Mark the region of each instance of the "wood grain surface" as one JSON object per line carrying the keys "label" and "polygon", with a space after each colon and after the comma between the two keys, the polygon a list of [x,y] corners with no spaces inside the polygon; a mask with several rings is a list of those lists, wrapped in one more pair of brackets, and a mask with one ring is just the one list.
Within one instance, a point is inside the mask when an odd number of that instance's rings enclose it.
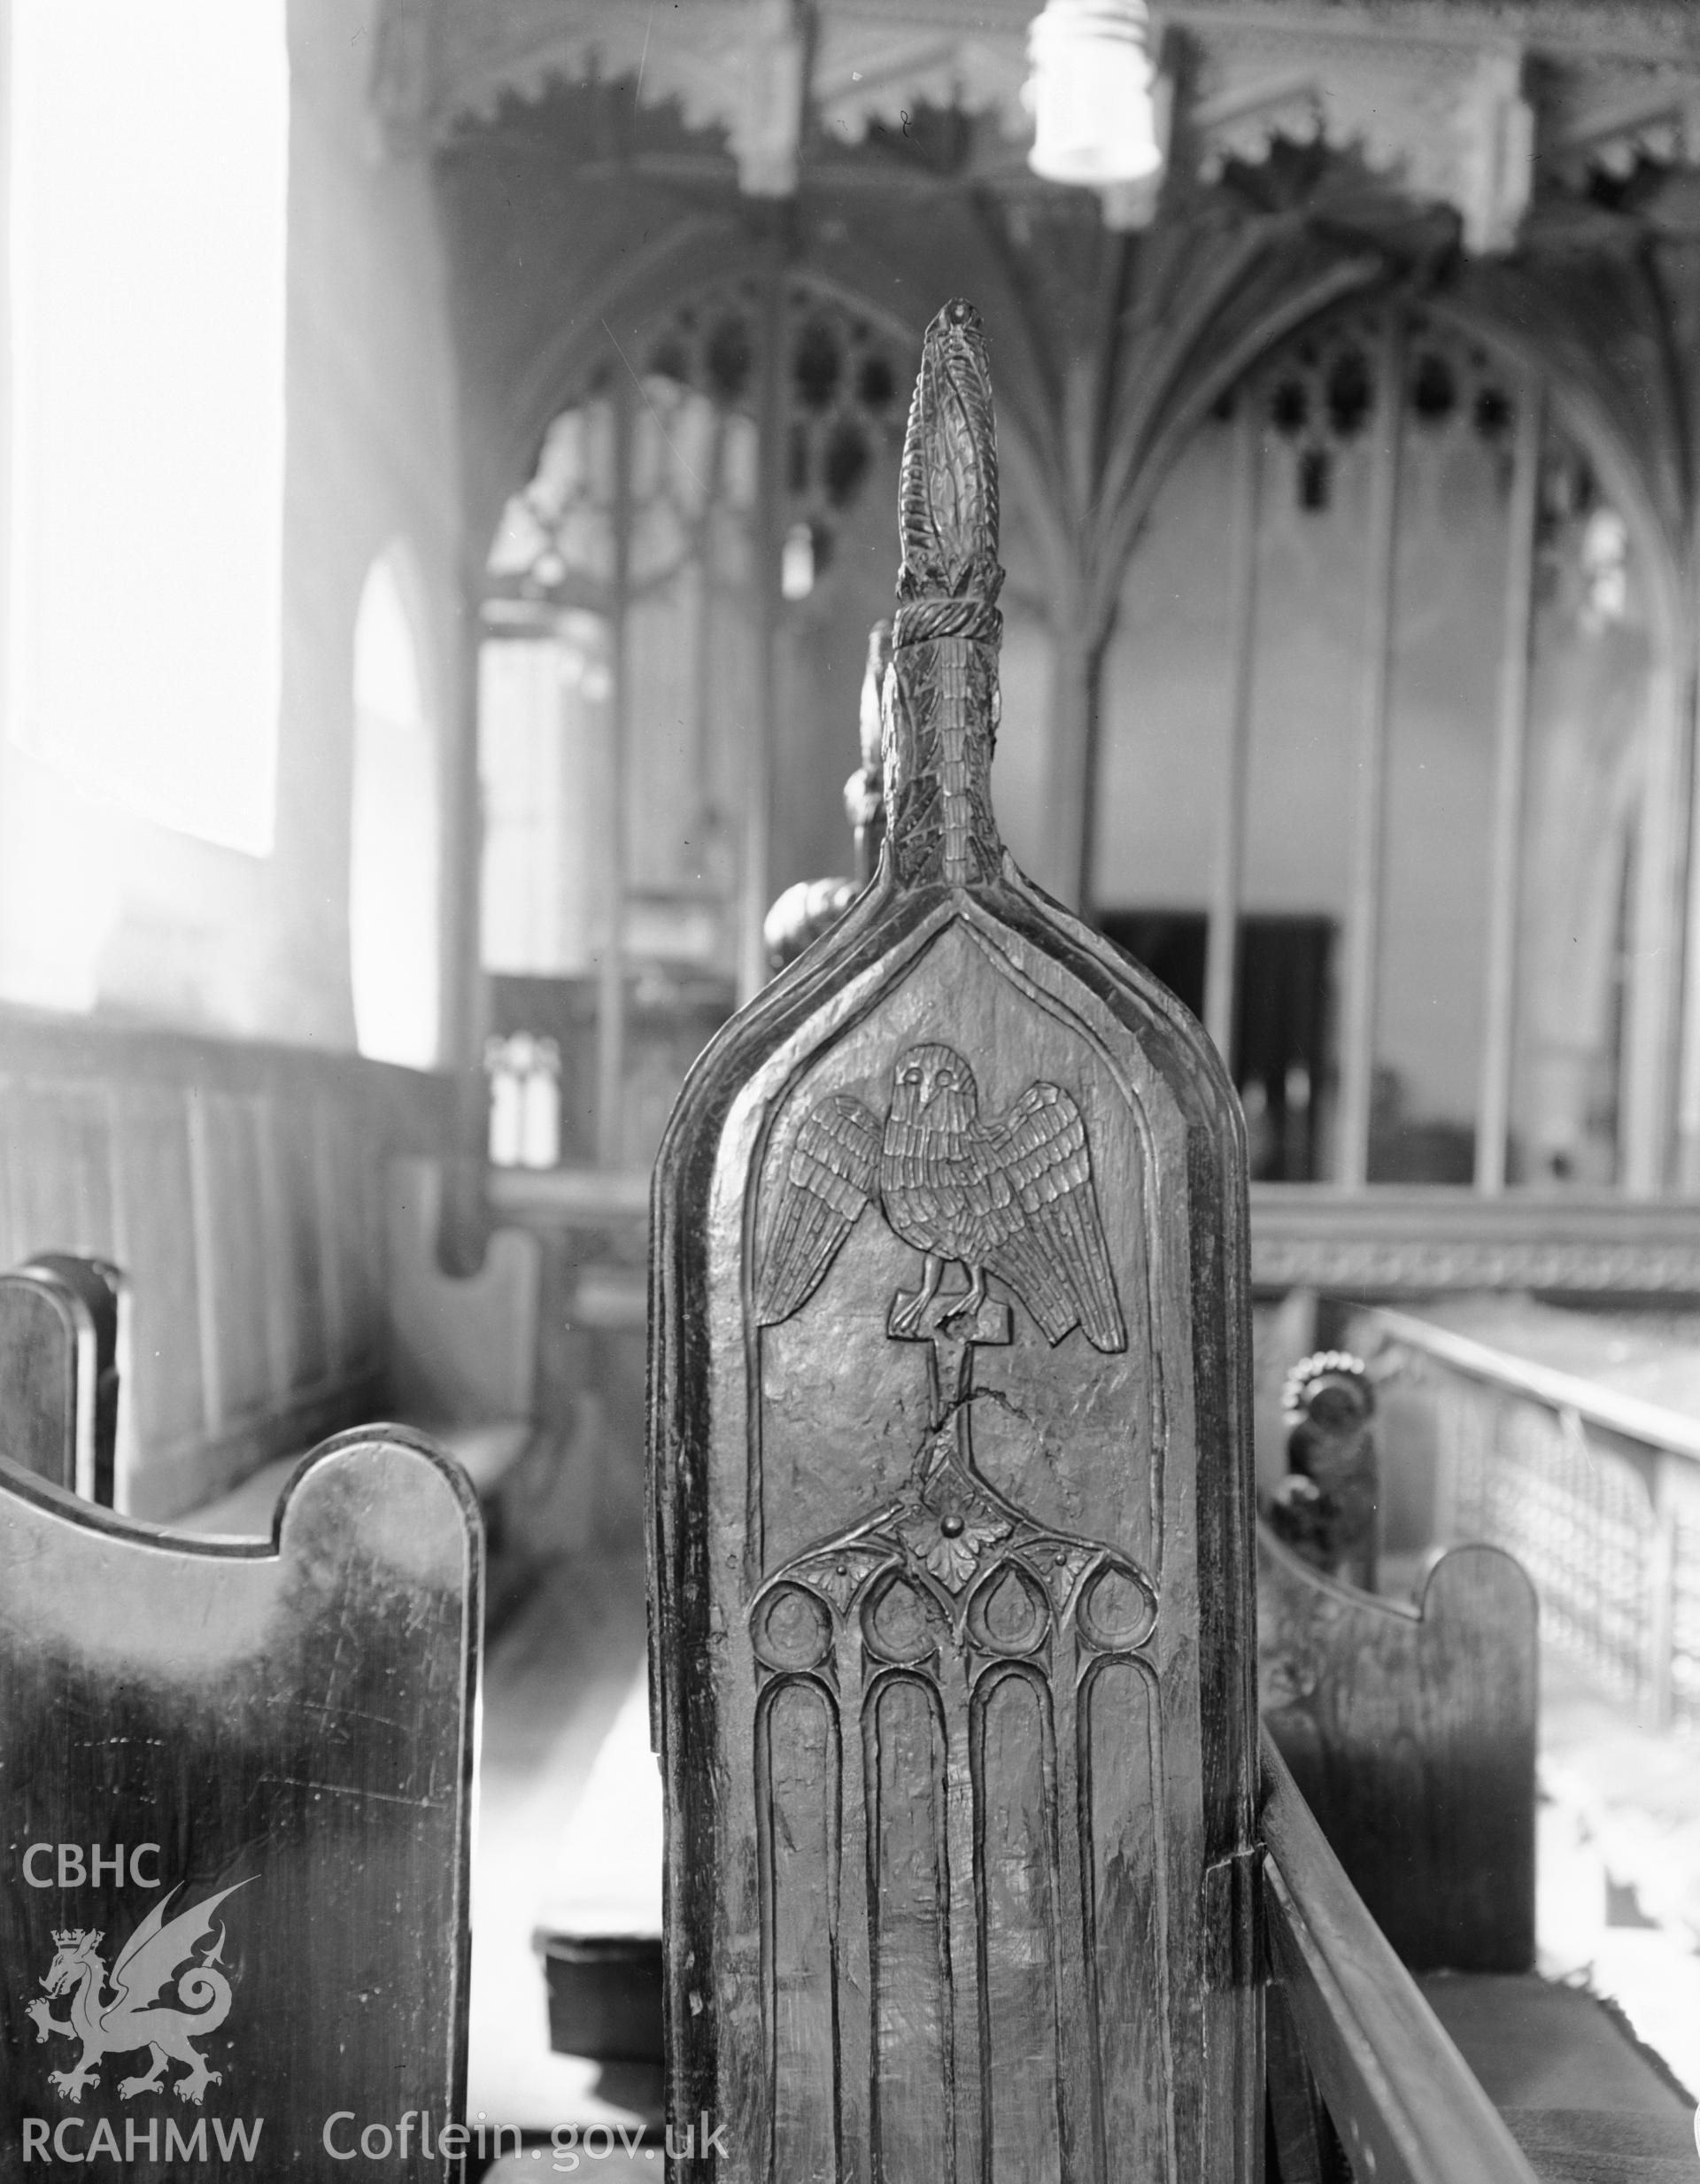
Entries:
{"label": "wood grain surface", "polygon": [[398,1153],[440,1153],[450,1137],[448,1080],[345,1057],[81,1023],[63,1024],[0,1008],[0,1266],[17,1266],[54,1252],[91,1256],[118,1264],[133,1284],[132,1434],[112,1485],[116,1506],[164,1522],[223,1491],[271,1457],[301,1452],[327,1433],[382,1414],[385,1358],[383,1183],[387,1163]]}
{"label": "wood grain surface", "polygon": [[[76,1443],[76,1475],[62,1483],[105,1506],[113,1506],[120,1464],[131,1456],[134,1440],[128,1382],[134,1359],[130,1332],[132,1301],[127,1275],[110,1260],[59,1251],[38,1252],[19,1273],[23,1279],[57,1288],[81,1305],[75,1352],[77,1382],[68,1425]],[[6,1339],[4,1319],[0,1319],[0,1342]],[[0,1416],[12,1414],[0,1399]]]}
{"label": "wood grain surface", "polygon": [[1535,2184],[1535,2174],[1502,2118],[1358,1897],[1267,1735],[1263,1746],[1267,1791],[1263,1813],[1271,1973],[1355,2175],[1382,2184]]}
{"label": "wood grain surface", "polygon": [[[0,2180],[58,2175],[105,2159],[139,2184],[234,2169],[258,2180],[348,2173],[335,2158],[371,2126],[392,2134],[382,2173],[412,2180],[451,2173],[429,2147],[463,2100],[468,1957],[468,1889],[482,1556],[475,1512],[464,1482],[422,1442],[386,1429],[333,1441],[304,1465],[283,1503],[274,1543],[244,1547],[174,1538],[80,1502],[9,1466],[0,1467]],[[411,2110],[406,2152],[394,2136]]]}
{"label": "wood grain surface", "polygon": [[52,1274],[15,1270],[0,1274],[0,1453],[21,1469],[90,1499],[97,1468],[97,1392],[98,1382],[98,1338],[94,1317],[84,1297]]}
{"label": "wood grain surface", "polygon": [[[680,2179],[1085,2184],[1115,2175],[1209,2184],[1259,2174],[1263,2081],[1255,1927],[1255,1707],[1244,1153],[1238,1105],[1213,1049],[1167,994],[1024,882],[1000,846],[988,796],[997,645],[996,477],[984,339],[968,306],[947,306],[929,332],[904,463],[899,606],[885,710],[886,840],[874,884],[707,1052],[676,1108],[655,1173],[651,1331],[652,1655],[667,1800],[668,2095]],[[721,2130],[716,2163],[700,2155],[701,2117]]]}
{"label": "wood grain surface", "polygon": [[1537,1598],[1514,1558],[1487,1545],[1453,1548],[1433,1565],[1414,1606],[1358,1591],[1308,1567],[1261,1525],[1258,1530],[1260,1697],[1265,1724],[1367,1909],[1402,1959],[1413,1968],[1510,1972],[1528,1970],[1534,1959],[1535,1767],[1538,1689]]}

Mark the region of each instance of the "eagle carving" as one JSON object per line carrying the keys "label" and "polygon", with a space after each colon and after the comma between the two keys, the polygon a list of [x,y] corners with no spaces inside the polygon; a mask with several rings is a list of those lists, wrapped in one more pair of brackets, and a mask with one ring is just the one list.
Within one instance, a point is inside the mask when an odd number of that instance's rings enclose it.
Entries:
{"label": "eagle carving", "polygon": [[808,1111],[791,1149],[761,1251],[755,1303],[758,1325],[788,1320],[816,1290],[864,1207],[875,1197],[893,1233],[924,1256],[921,1288],[892,1312],[893,1332],[916,1334],[933,1303],[947,1264],[959,1262],[970,1285],[947,1319],[974,1324],[992,1275],[1014,1292],[1053,1345],[1077,1326],[1103,1352],[1125,1349],[1126,1335],[1095,1192],[1084,1119],[1074,1098],[1057,1084],[1037,1081],[1004,1113],[982,1118],[975,1079],[968,1062],[949,1045],[931,1042],[904,1050],[894,1065],[892,1105],[884,1123],[853,1095],[830,1093]]}

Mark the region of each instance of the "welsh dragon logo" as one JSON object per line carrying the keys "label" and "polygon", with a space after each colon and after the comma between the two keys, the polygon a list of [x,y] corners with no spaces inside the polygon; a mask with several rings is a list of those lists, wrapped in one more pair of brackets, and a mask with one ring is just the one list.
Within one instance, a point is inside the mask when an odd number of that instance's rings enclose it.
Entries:
{"label": "welsh dragon logo", "polygon": [[[96,2064],[104,2056],[151,2050],[147,2072],[120,2080],[118,2094],[126,2100],[170,2083],[178,2098],[201,2104],[206,2087],[220,2079],[191,2043],[222,2025],[231,2007],[232,1986],[220,1964],[224,1927],[208,1954],[194,1962],[192,1954],[207,1939],[216,1909],[243,1881],[165,1919],[176,1888],[157,1903],[125,1945],[109,1973],[99,1950],[101,1931],[55,1932],[56,1954],[42,1984],[46,1994],[27,2005],[42,2043],[55,2033],[82,2041],[82,2053],[73,2069],[50,2072],[50,2086],[70,2103],[79,2103],[85,2086],[100,2082]],[[50,1999],[69,1991],[69,2018],[50,2015]],[[187,2074],[168,2081],[162,2079],[169,2060],[187,2065]],[[174,1987],[174,2001],[159,1999],[166,1987]]]}

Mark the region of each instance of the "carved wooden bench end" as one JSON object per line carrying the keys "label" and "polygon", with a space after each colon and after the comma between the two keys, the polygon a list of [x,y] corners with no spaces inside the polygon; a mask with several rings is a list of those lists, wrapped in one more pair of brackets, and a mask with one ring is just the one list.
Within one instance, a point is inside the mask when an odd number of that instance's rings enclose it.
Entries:
{"label": "carved wooden bench end", "polygon": [[709,1049],[676,1111],[656,1173],[652,1378],[653,1645],[668,1813],[667,2010],[675,2141],[705,2112],[720,2125],[718,2179],[922,2178],[1248,2180],[1257,2172],[1263,2098],[1254,1879],[1256,1756],[1244,1150],[1236,1101],[1213,1049],[1163,991],[1025,882],[1001,845],[989,799],[998,651],[997,471],[985,341],[976,313],[953,303],[929,329],[903,464],[899,603],[884,723],[886,839],[874,884]]}

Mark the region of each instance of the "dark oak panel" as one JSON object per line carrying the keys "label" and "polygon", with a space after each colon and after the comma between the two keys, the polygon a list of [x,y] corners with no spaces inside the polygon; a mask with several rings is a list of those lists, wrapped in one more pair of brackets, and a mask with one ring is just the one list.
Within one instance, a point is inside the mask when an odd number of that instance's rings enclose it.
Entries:
{"label": "dark oak panel", "polygon": [[418,2111],[439,2132],[463,2099],[468,1959],[468,1881],[482,1554],[475,1509],[463,1481],[418,1440],[386,1429],[332,1442],[301,1469],[283,1505],[273,1548],[212,1546],[132,1526],[6,1468],[0,1492],[0,2179],[45,2172],[27,2150],[57,2140],[60,2162],[135,2149],[123,2173],[145,2184],[238,2165],[256,2180],[332,2173],[324,2129],[344,2149],[367,2124],[395,2130],[411,2109],[410,2150],[385,2172],[419,2180],[448,2172],[420,2149]]}
{"label": "dark oak panel", "polygon": [[66,1283],[50,1275],[19,1270],[0,1274],[0,1418],[4,1421],[0,1452],[18,1468],[73,1492],[89,1492],[96,1467],[94,1394],[97,1375],[97,1336],[88,1302]]}
{"label": "dark oak panel", "polygon": [[385,1351],[382,1189],[385,1167],[398,1154],[439,1154],[450,1137],[448,1081],[347,1057],[45,1019],[0,1009],[0,1266],[56,1251],[94,1255],[121,1266],[134,1285],[133,1438],[113,1485],[119,1507],[163,1520],[195,1508],[274,1456],[298,1453],[326,1432],[382,1413]]}
{"label": "dark oak panel", "polygon": [[[1351,2164],[1351,2174],[1385,2184],[1535,2184],[1535,2175],[1506,2126],[1354,1890],[1274,1746],[1264,1738],[1264,1827],[1270,1971],[1278,1987],[1282,2033],[1271,2049],[1271,2065],[1295,2069],[1300,2049]],[[1286,2074],[1279,2089],[1278,2143],[1287,2176],[1296,2180],[1312,2172],[1303,2157],[1318,2149],[1314,2117],[1294,2116],[1306,2089]]]}
{"label": "dark oak panel", "polygon": [[[120,1429],[130,1430],[120,1416],[120,1403],[133,1357],[130,1287],[121,1269],[109,1260],[49,1251],[34,1258],[20,1273],[20,1278],[55,1289],[78,1305],[74,1384],[70,1387],[68,1417],[77,1452],[77,1472],[57,1481],[107,1507],[112,1506],[119,1464]],[[13,1336],[0,1314],[0,1342]],[[17,1346],[27,1355],[33,1346],[20,1336]],[[0,1398],[0,1415],[15,1415]],[[50,1476],[40,1465],[24,1465]]]}
{"label": "dark oak panel", "polygon": [[1403,1962],[1418,1969],[1519,1972],[1534,1964],[1538,1608],[1534,1587],[1518,1562],[1495,1547],[1452,1548],[1431,1568],[1415,1607],[1356,1591],[1310,1568],[1259,1527],[1260,1683],[1264,1722],[1310,1808],[1375,1920]]}
{"label": "dark oak panel", "polygon": [[[951,305],[929,333],[904,468],[902,571],[885,728],[886,842],[874,884],[707,1052],[674,1115],[656,1172],[652,1328],[653,1647],[667,1805],[668,2100],[676,2139],[705,2110],[723,2131],[716,2182],[940,2178],[1006,2184],[1225,2184],[1256,2174],[1263,2089],[1253,1932],[1256,1762],[1244,1146],[1237,1104],[1212,1048],[1163,991],[1027,885],[1001,848],[988,801],[997,639],[996,477],[984,345],[972,311]],[[671,2172],[695,2184],[709,2168],[688,2156]]]}

